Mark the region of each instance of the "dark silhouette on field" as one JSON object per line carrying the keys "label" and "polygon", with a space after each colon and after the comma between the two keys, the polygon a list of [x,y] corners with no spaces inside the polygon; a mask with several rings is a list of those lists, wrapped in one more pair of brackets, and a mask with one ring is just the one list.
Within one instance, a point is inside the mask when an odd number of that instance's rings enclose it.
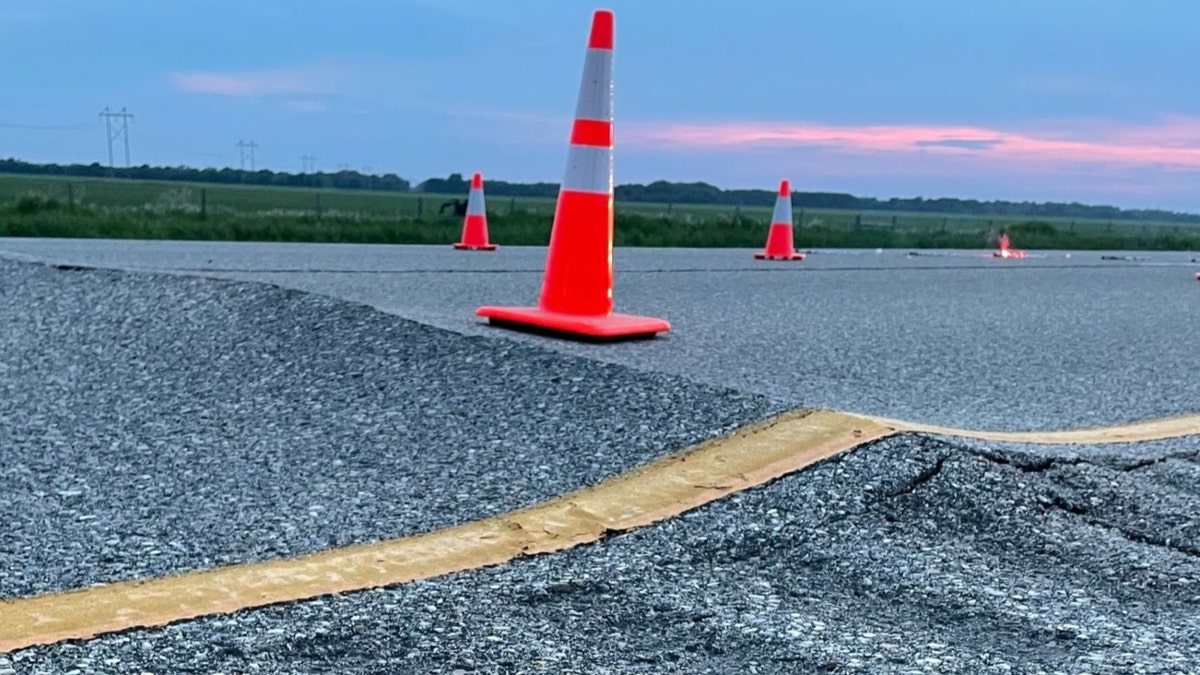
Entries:
{"label": "dark silhouette on field", "polygon": [[468,204],[467,200],[452,199],[443,203],[439,209],[439,215],[443,215],[447,207],[453,207],[455,215],[460,216],[465,216]]}

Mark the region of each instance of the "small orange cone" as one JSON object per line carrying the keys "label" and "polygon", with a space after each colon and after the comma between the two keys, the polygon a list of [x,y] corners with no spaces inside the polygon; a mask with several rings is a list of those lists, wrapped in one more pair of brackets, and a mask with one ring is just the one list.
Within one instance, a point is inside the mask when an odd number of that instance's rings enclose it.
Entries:
{"label": "small orange cone", "polygon": [[475,314],[488,318],[492,324],[515,329],[559,333],[594,339],[650,337],[670,329],[669,323],[661,319],[613,313],[613,123],[612,106],[613,12],[599,9],[594,13],[569,148],[566,171],[558,196],[541,293],[537,307],[480,307]]}
{"label": "small orange cone", "polygon": [[805,259],[804,254],[794,251],[792,208],[789,180],[782,180],[776,202],[766,245],[764,252],[754,254],[755,259],[780,260],[793,261]]}
{"label": "small orange cone", "polygon": [[453,244],[453,249],[464,250],[480,250],[489,251],[496,250],[497,246],[488,242],[488,235],[485,202],[481,173],[476,172],[473,176],[468,199],[468,204],[460,242]]}

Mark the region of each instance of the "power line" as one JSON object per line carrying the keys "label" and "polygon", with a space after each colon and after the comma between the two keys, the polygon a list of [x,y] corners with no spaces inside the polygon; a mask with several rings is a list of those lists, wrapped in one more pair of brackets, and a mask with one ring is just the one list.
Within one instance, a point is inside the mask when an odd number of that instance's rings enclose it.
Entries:
{"label": "power line", "polygon": [[[110,173],[114,165],[113,148],[113,142],[118,136],[123,137],[124,144],[125,166],[130,167],[130,153],[128,127],[128,121],[135,117],[123,107],[119,112],[113,112],[106,106],[98,115],[105,120],[106,128],[106,135]],[[115,126],[113,119],[120,120]]]}
{"label": "power line", "polygon": [[240,139],[235,146],[239,152],[239,165],[240,170],[244,171],[246,162],[247,150],[249,155],[251,171],[255,171],[255,150],[258,146],[256,142],[252,140],[248,142]]}
{"label": "power line", "polygon": [[317,157],[309,155],[304,155],[300,158],[302,163],[302,173],[315,172]]}

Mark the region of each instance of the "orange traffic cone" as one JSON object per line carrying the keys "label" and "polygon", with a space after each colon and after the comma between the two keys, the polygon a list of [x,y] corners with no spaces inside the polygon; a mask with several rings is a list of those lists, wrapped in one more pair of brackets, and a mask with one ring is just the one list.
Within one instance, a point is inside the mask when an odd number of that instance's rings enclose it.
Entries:
{"label": "orange traffic cone", "polygon": [[544,278],[538,307],[480,307],[475,314],[488,318],[491,324],[518,329],[552,332],[597,339],[648,337],[670,330],[669,323],[661,319],[613,313],[613,131],[612,100],[613,12],[599,9],[594,14],[569,147],[565,176],[560,189],[551,234]]}
{"label": "orange traffic cone", "polygon": [[755,259],[780,260],[801,260],[805,258],[804,254],[794,251],[792,208],[789,180],[782,180],[776,202],[766,245],[764,252],[754,254]]}
{"label": "orange traffic cone", "polygon": [[476,172],[473,176],[468,198],[468,204],[460,242],[453,244],[453,248],[460,250],[479,250],[490,251],[495,250],[497,246],[488,242],[488,235],[485,202],[481,173]]}

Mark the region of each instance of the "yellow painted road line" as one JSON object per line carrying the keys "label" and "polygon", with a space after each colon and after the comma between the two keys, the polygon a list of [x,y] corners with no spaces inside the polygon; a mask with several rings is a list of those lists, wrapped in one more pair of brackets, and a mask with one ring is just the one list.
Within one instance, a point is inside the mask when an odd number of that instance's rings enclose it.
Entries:
{"label": "yellow painted road line", "polygon": [[123,582],[0,602],[0,652],[140,627],[158,626],[181,620],[331,594],[404,583],[497,564],[522,556],[556,551],[599,540],[608,533],[626,531],[672,517],[696,507],[802,469],[821,460],[894,434],[911,431],[971,437],[984,440],[1036,443],[1107,443],[1151,440],[1200,434],[1200,415],[1144,422],[1108,428],[1057,432],[974,432],[836,412],[800,410],[786,413],[611,478],[596,485],[521,510],[425,534],[333,550],[293,558],[236,565],[142,581]]}
{"label": "yellow painted road line", "polygon": [[0,603],[0,652],[138,627],[157,626],[180,620],[330,594],[402,583],[502,563],[520,556],[556,551],[598,540],[606,534],[644,526],[786,474],[843,451],[894,433],[893,429],[860,418],[828,412],[794,411],[715,439],[586,488],[522,510],[426,534],[279,560],[237,565],[143,581],[124,582]]}
{"label": "yellow painted road line", "polygon": [[1006,432],[988,431],[976,431],[901,421],[877,417],[863,417],[904,432],[919,432],[962,437],[988,441],[1039,444],[1089,445],[1160,440],[1200,434],[1200,413],[1183,416],[1143,421],[1117,426],[1058,431]]}

